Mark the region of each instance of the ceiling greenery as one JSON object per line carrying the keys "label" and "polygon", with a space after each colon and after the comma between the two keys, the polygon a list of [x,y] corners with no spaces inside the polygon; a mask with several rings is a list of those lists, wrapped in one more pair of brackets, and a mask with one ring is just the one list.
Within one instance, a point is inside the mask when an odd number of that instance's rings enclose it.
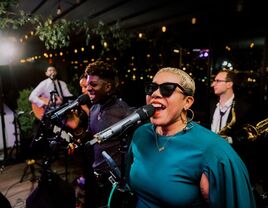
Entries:
{"label": "ceiling greenery", "polygon": [[22,10],[16,13],[12,12],[10,8],[18,6],[18,0],[2,0],[0,3],[0,30],[17,30],[21,28],[26,25],[32,25],[34,33],[44,44],[47,50],[54,49],[58,49],[69,46],[71,42],[72,35],[77,35],[82,34],[84,38],[85,43],[88,45],[91,39],[97,37],[101,44],[108,43],[108,47],[103,47],[104,51],[110,50],[114,50],[121,51],[128,47],[130,43],[130,38],[129,33],[124,32],[120,27],[119,22],[118,22],[111,26],[106,25],[100,21],[95,25],[90,24],[88,19],[78,20],[72,21],[61,18],[55,21],[54,22],[52,16],[45,18],[41,16],[37,15],[33,15],[29,14]]}

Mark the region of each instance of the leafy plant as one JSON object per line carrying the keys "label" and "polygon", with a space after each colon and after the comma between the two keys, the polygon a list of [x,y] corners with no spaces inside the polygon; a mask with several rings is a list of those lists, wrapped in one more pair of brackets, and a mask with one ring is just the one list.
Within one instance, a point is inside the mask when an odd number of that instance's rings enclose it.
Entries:
{"label": "leafy plant", "polygon": [[109,27],[104,24],[103,22],[99,21],[97,25],[90,25],[87,19],[71,21],[62,18],[54,21],[52,17],[50,16],[44,20],[41,16],[28,14],[24,11],[20,11],[16,13],[10,11],[10,8],[18,5],[18,0],[4,0],[0,2],[0,29],[17,29],[22,26],[26,24],[32,24],[34,28],[35,34],[40,40],[44,42],[46,49],[59,49],[70,45],[71,34],[85,34],[85,41],[87,46],[91,39],[95,38],[99,39],[101,44],[108,43],[108,47],[103,46],[103,52],[113,50],[121,51],[125,49],[130,45],[130,41],[129,34],[123,31],[120,27],[119,22]]}
{"label": "leafy plant", "polygon": [[56,22],[53,23],[52,18],[50,17],[44,22],[38,21],[35,34],[39,37],[40,40],[44,42],[47,49],[55,49],[65,47],[69,45],[70,41],[70,35],[69,37],[70,31],[70,22],[64,19],[61,19]]}
{"label": "leafy plant", "polygon": [[35,119],[34,115],[30,112],[32,111],[30,102],[29,102],[28,98],[30,94],[33,89],[31,88],[29,89],[24,89],[20,91],[19,92],[19,97],[17,100],[17,106],[18,106],[16,110],[17,113],[22,112],[24,113],[20,115],[18,119],[19,119],[20,127],[22,132],[20,133],[26,137],[28,137],[32,135],[33,126]]}
{"label": "leafy plant", "polygon": [[34,24],[37,19],[35,16],[31,16],[22,10],[17,13],[16,13],[9,11],[9,8],[13,6],[14,7],[16,7],[17,3],[17,0],[12,0],[8,1],[6,0],[0,2],[0,29],[4,30],[5,29],[11,28],[13,29],[17,29],[22,26],[28,23],[30,23]]}

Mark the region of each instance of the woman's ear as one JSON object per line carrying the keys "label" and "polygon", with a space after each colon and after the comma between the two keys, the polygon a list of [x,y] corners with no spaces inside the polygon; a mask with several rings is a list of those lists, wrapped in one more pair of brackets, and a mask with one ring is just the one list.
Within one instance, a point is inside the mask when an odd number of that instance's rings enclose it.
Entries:
{"label": "woman's ear", "polygon": [[184,110],[188,110],[192,105],[194,101],[194,97],[192,96],[187,96],[186,98],[186,102],[184,108]]}

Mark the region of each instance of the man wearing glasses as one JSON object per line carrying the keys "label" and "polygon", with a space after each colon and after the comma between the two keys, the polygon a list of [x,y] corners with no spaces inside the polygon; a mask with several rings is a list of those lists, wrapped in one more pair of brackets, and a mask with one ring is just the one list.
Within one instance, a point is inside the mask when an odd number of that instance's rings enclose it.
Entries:
{"label": "man wearing glasses", "polygon": [[[235,97],[233,88],[234,82],[233,83],[234,77],[234,73],[230,71],[220,71],[216,76],[211,86],[213,87],[215,95],[217,95],[219,98],[218,102],[215,106],[211,124],[211,130],[216,133],[219,133],[226,138],[229,143],[233,143],[232,138],[228,135],[224,135],[228,132],[223,132],[223,130],[227,123],[228,118],[230,118],[229,123],[231,120],[231,108],[235,106],[235,102],[234,97]],[[233,125],[234,125],[236,121],[232,121]]]}
{"label": "man wearing glasses", "polygon": [[214,91],[214,94],[219,98],[217,103],[212,104],[210,115],[211,117],[210,122],[211,126],[211,130],[219,134],[227,140],[234,148],[245,163],[254,182],[255,181],[256,173],[256,165],[254,162],[254,144],[247,139],[243,132],[243,124],[253,123],[255,114],[253,109],[249,101],[241,97],[240,93],[236,92],[235,84],[237,83],[236,75],[233,71],[225,70],[220,70],[217,74],[211,85]]}
{"label": "man wearing glasses", "polygon": [[225,70],[220,70],[217,74],[213,82],[212,83],[211,87],[213,87],[214,93],[219,98],[217,103],[211,108],[211,130],[223,136],[228,142],[232,144],[240,141],[240,140],[246,138],[237,138],[236,134],[240,131],[243,125],[252,121],[251,116],[252,116],[252,112],[250,104],[241,98],[238,97],[238,94],[235,94],[235,90],[234,88],[236,81],[236,75],[233,71]]}

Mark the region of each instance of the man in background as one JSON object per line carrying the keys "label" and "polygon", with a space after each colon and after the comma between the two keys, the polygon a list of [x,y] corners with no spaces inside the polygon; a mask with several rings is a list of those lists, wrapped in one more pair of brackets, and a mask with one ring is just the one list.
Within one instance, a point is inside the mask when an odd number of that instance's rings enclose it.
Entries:
{"label": "man in background", "polygon": [[[67,85],[64,81],[57,79],[57,69],[53,66],[49,66],[44,74],[48,77],[39,83],[34,89],[29,96],[29,100],[32,104],[32,110],[36,118],[36,119],[33,125],[33,138],[31,142],[29,151],[28,152],[28,158],[34,158],[39,157],[38,155],[48,154],[52,149],[49,145],[48,138],[53,138],[55,135],[53,131],[53,128],[56,121],[52,121],[49,117],[44,117],[48,111],[56,109],[67,101],[67,98],[71,98],[73,96],[67,87]],[[63,125],[67,125],[67,119],[65,122],[57,121],[58,127],[63,127]]]}
{"label": "man in background", "polygon": [[49,66],[44,74],[48,77],[47,78],[39,83],[36,88],[32,91],[29,97],[29,100],[32,104],[33,111],[36,117],[40,120],[47,106],[51,107],[55,107],[59,106],[64,103],[65,99],[73,96],[70,92],[68,88],[66,83],[64,81],[57,79],[57,71],[55,67],[53,66]]}
{"label": "man in background", "polygon": [[[87,73],[87,89],[92,102],[92,108],[91,106],[88,127],[88,132],[91,137],[126,117],[135,110],[133,108],[129,107],[127,103],[120,98],[117,94],[118,81],[116,72],[112,65],[100,60],[88,65],[85,72]],[[88,167],[91,166],[91,170],[86,177],[86,207],[103,207],[107,206],[110,192],[112,189],[112,183],[107,179],[111,176],[109,166],[102,154],[103,150],[112,157],[119,168],[123,168],[124,164],[121,164],[122,156],[120,148],[122,152],[122,138],[116,136],[104,142],[94,144],[91,149],[91,156],[88,160]],[[115,207],[120,207],[115,201]],[[94,172],[94,175],[91,173]]]}
{"label": "man in background", "polygon": [[237,135],[241,129],[243,125],[252,122],[252,114],[248,112],[252,112],[250,103],[243,99],[239,97],[235,94],[236,74],[232,71],[226,70],[222,70],[218,72],[213,81],[211,87],[213,87],[214,93],[218,98],[218,100],[212,104],[211,111],[210,116],[211,114],[210,124],[211,122],[211,129],[212,131],[221,135],[231,144],[235,144],[244,138],[239,138],[239,135]]}
{"label": "man in background", "polygon": [[237,89],[235,85],[238,84],[237,75],[233,71],[227,70],[220,70],[216,75],[213,81],[211,86],[214,90],[214,94],[218,97],[218,100],[212,104],[211,109],[210,115],[211,117],[210,122],[211,126],[211,130],[217,133],[229,142],[247,166],[253,185],[258,182],[260,173],[258,171],[258,160],[256,156],[259,151],[257,147],[258,142],[249,140],[244,132],[245,131],[244,127],[246,124],[250,124],[255,123],[256,117],[256,113],[254,112],[253,103],[252,105],[249,97],[241,97],[240,93],[236,92]]}

